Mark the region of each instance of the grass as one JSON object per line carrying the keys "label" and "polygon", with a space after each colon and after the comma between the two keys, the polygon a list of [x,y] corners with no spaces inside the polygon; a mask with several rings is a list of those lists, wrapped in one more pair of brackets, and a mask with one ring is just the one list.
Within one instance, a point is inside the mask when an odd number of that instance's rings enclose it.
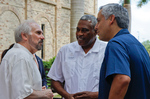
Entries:
{"label": "grass", "polygon": [[58,93],[54,93],[54,97],[52,98],[62,98]]}

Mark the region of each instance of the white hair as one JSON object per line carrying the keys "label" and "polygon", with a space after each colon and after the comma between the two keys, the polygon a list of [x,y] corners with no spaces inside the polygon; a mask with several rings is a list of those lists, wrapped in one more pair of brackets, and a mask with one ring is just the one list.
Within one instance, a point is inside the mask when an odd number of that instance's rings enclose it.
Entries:
{"label": "white hair", "polygon": [[33,20],[26,20],[18,26],[15,30],[15,33],[14,34],[16,43],[20,42],[21,41],[22,41],[21,33],[31,34],[30,31],[31,33],[31,29],[32,29],[30,24],[33,23],[37,23]]}

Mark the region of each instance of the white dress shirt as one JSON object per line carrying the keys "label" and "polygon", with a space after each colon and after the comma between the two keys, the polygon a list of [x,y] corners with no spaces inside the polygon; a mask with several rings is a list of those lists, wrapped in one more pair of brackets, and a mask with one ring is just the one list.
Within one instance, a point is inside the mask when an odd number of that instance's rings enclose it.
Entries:
{"label": "white dress shirt", "polygon": [[106,46],[107,43],[104,42],[97,39],[92,49],[91,48],[87,54],[86,55],[82,48],[78,43],[77,41],[66,45],[62,47],[59,51],[51,68],[47,76],[56,81],[60,81],[61,82],[65,81],[65,83],[64,87],[67,92],[71,94],[73,94],[77,92],[87,91],[96,92],[98,91],[99,83],[100,68],[104,57],[104,53]]}
{"label": "white dress shirt", "polygon": [[0,99],[22,99],[30,95],[33,91],[34,90],[42,90],[42,82],[40,74],[35,62],[33,55],[24,47],[21,45],[17,43],[16,43],[13,48],[10,49],[6,54],[2,60],[0,67]]}

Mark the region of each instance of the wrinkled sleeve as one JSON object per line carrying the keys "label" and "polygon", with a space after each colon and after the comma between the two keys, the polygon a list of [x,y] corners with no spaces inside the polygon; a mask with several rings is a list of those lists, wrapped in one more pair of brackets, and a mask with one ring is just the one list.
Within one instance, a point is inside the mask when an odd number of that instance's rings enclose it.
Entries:
{"label": "wrinkled sleeve", "polygon": [[12,89],[11,89],[13,93],[12,92],[13,97],[12,95],[13,98],[11,99],[22,99],[30,95],[33,91],[32,86],[31,88],[32,82],[32,68],[30,68],[30,66],[29,62],[24,59],[22,59],[16,63],[15,64],[12,68],[12,80],[11,85],[12,83]]}
{"label": "wrinkled sleeve", "polygon": [[62,69],[62,50],[61,48],[57,55],[55,59],[53,64],[52,65],[52,66],[49,71],[47,76],[56,81],[58,81],[63,82],[64,80]]}
{"label": "wrinkled sleeve", "polygon": [[105,76],[106,80],[110,80],[111,83],[112,79],[112,75],[115,74],[119,74],[128,75],[129,77],[131,76],[130,73],[130,65],[129,61],[130,63],[129,57],[127,51],[128,50],[119,43],[117,42],[112,42],[107,46],[108,48],[106,49],[107,55],[105,57],[107,61],[106,64],[106,74]]}

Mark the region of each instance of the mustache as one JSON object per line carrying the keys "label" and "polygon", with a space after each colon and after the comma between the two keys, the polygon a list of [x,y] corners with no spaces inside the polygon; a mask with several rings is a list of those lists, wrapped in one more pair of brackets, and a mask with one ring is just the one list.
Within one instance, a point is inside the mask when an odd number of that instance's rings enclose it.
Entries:
{"label": "mustache", "polygon": [[84,36],[81,35],[77,36],[77,39],[80,39],[78,38],[83,39],[83,37]]}
{"label": "mustache", "polygon": [[43,40],[41,40],[37,43],[43,43]]}

